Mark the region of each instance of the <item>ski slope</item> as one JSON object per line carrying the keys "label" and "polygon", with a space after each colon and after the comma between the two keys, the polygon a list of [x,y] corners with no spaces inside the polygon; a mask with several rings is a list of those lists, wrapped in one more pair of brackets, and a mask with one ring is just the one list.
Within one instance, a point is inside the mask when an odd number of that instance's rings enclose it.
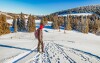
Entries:
{"label": "ski slope", "polygon": [[[59,30],[55,30],[51,28],[50,24],[52,23],[50,22],[48,22],[48,26],[47,24],[43,30],[43,34],[44,50],[46,52],[42,53],[38,53],[37,51],[37,47],[38,41],[35,39],[34,34],[34,33],[21,32],[13,33],[8,34],[0,36],[0,63],[100,63],[100,36],[97,36],[93,34],[89,33],[90,34],[85,34],[75,31],[67,31],[67,29],[65,34],[64,35],[64,31],[62,28],[60,33]],[[37,22],[37,29],[39,26],[39,22],[37,19],[36,24]]]}

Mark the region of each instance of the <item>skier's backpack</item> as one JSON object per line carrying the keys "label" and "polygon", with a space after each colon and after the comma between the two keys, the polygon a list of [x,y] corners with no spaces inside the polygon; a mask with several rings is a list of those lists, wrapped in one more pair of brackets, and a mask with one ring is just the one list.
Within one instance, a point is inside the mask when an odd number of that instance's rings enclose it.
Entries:
{"label": "skier's backpack", "polygon": [[38,28],[34,33],[36,39],[37,37],[38,39],[39,30]]}

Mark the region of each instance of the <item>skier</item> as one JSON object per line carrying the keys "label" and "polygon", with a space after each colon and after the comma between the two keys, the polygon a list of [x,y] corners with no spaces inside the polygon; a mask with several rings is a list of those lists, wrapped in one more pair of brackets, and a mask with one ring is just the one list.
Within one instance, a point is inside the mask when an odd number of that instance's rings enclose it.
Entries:
{"label": "skier", "polygon": [[[38,36],[37,36],[37,39],[38,39],[38,47],[37,48],[39,53],[40,52],[40,48],[42,49],[42,52],[44,52],[44,49],[43,48],[44,48],[44,45],[43,45],[43,32],[42,32],[42,29],[43,29],[44,25],[43,24],[40,24],[40,27],[38,28]],[[40,46],[42,46],[40,47]]]}

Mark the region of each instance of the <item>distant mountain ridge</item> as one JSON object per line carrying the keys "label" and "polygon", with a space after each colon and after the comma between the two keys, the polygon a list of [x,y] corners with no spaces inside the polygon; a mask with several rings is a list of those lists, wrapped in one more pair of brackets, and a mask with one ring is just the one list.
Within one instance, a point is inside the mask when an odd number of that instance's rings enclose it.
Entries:
{"label": "distant mountain ridge", "polygon": [[79,7],[70,9],[60,11],[52,13],[53,14],[61,15],[66,14],[70,14],[74,13],[72,14],[77,13],[92,13],[100,15],[100,4],[98,5],[91,5]]}
{"label": "distant mountain ridge", "polygon": [[[78,7],[70,9],[60,11],[49,14],[52,15],[56,15],[54,14],[60,15],[69,14],[82,13],[92,13],[100,16],[100,4],[96,5],[91,5]],[[0,11],[0,14],[7,15],[5,16],[9,19],[11,19],[15,16],[19,16],[20,14],[19,12],[19,14],[7,12],[4,12]],[[29,14],[24,14],[25,18],[28,18]],[[37,17],[42,17],[38,15]],[[36,16],[35,14],[34,16]]]}

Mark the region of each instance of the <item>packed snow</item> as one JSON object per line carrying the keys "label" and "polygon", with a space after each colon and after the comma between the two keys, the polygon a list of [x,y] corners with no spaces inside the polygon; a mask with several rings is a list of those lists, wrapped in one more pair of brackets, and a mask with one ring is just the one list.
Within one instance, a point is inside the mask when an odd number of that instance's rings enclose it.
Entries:
{"label": "packed snow", "polygon": [[[55,30],[51,28],[51,23],[53,22],[48,22],[48,23],[43,30],[43,35],[44,49],[44,53],[41,53],[37,52],[37,46],[38,42],[37,40],[34,36],[34,32],[30,33],[26,32],[22,32],[12,33],[0,36],[0,63],[100,63],[100,36],[97,36],[93,34],[89,33],[90,34],[85,34],[75,31],[67,31],[67,29],[65,34],[63,29],[61,29],[60,33],[59,30]],[[40,20],[36,20],[37,28],[39,27]]]}

